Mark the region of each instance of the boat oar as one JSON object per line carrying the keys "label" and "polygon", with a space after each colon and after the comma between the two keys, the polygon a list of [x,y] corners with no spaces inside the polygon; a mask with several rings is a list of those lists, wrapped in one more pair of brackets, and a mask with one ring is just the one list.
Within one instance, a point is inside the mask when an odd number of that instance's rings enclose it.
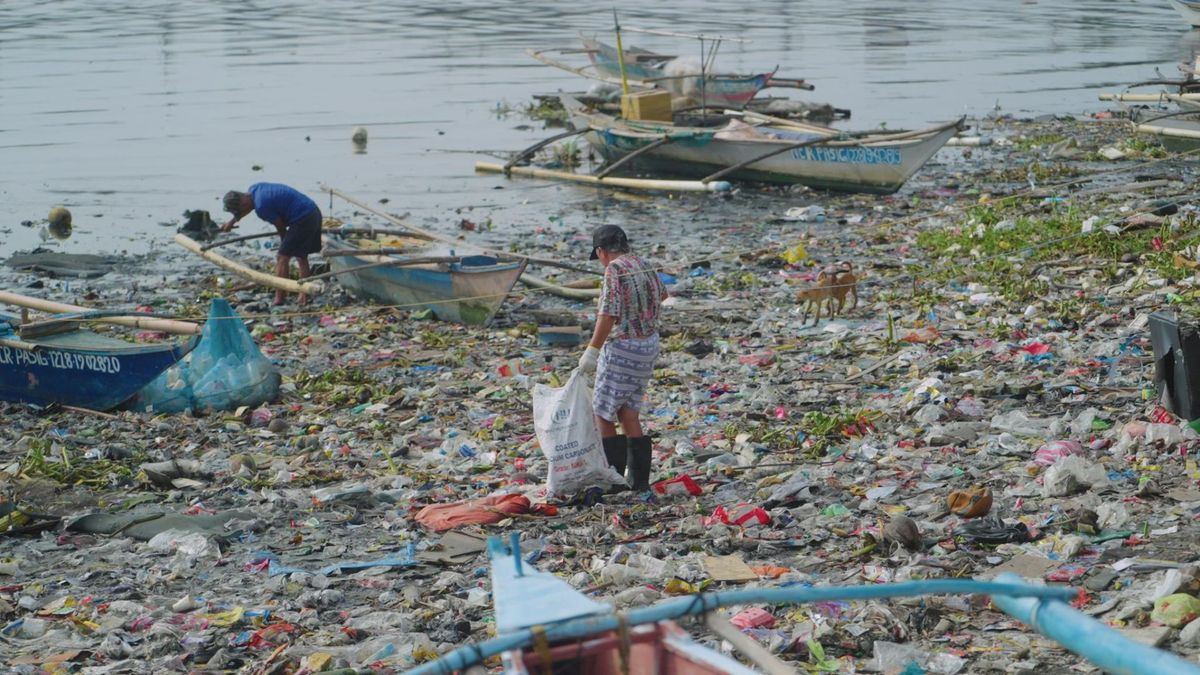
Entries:
{"label": "boat oar", "polygon": [[631,161],[637,157],[672,141],[672,135],[664,135],[663,137],[652,142],[636,150],[620,159],[607,167],[596,175],[596,179],[602,179],[614,171],[621,166]]}
{"label": "boat oar", "polygon": [[[398,218],[377,209],[333,187],[323,184],[319,187],[325,191],[399,226],[431,239],[459,245],[457,241],[445,236],[441,236],[405,222]],[[525,260],[530,263],[560,268],[592,275],[600,276],[602,274],[591,269],[554,260],[494,250],[479,246],[469,245],[473,248],[495,256],[507,256]]]}
{"label": "boat oar", "polygon": [[511,170],[514,166],[535,153],[542,148],[556,141],[581,134],[586,132],[590,129],[586,128],[567,131],[543,140],[527,148],[516,155],[508,162],[504,166],[503,170],[506,175],[510,175]]}
{"label": "boat oar", "polygon": [[279,232],[264,232],[255,234],[245,235],[217,241],[208,244],[201,247],[202,252],[215,248],[238,242],[268,237],[274,236],[278,236]]}

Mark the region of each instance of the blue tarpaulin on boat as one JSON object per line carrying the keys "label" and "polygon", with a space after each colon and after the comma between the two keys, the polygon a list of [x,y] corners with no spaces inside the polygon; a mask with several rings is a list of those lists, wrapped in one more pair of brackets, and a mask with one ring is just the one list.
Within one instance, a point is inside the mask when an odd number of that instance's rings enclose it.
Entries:
{"label": "blue tarpaulin on boat", "polygon": [[227,410],[242,406],[254,406],[276,399],[282,379],[276,367],[261,353],[243,322],[224,298],[217,298],[212,301],[208,318],[202,330],[200,341],[187,359],[170,368],[139,392],[131,402],[131,407],[137,410],[156,412],[181,412],[189,410]]}

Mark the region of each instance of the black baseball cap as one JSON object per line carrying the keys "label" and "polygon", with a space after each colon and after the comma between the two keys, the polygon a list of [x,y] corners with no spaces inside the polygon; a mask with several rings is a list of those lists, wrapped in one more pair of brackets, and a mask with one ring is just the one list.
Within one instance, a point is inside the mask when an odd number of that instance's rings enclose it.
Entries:
{"label": "black baseball cap", "polygon": [[628,241],[626,233],[621,227],[611,224],[598,226],[594,231],[592,236],[593,246],[589,259],[594,260],[598,259],[597,249],[601,248],[612,251],[628,251]]}

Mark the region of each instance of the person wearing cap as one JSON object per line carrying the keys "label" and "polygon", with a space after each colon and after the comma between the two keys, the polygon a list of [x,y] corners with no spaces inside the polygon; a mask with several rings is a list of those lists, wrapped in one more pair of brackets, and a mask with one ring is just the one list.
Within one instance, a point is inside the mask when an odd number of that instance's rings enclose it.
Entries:
{"label": "person wearing cap", "polygon": [[[640,413],[645,393],[659,350],[658,330],[660,306],[667,293],[655,270],[645,260],[632,253],[625,231],[617,225],[602,225],[593,231],[591,259],[601,261],[605,269],[595,328],[589,344],[579,362],[581,371],[596,373],[593,397],[593,407],[607,461],[619,473],[626,474],[632,490],[648,491],[651,463],[651,440],[644,435],[640,422]],[[615,433],[618,423],[625,435]]]}
{"label": "person wearing cap", "polygon": [[[236,223],[252,211],[261,219],[275,226],[281,238],[281,242],[276,259],[276,275],[283,278],[289,278],[290,259],[296,258],[300,279],[310,276],[308,256],[321,250],[321,229],[322,215],[316,203],[304,194],[287,185],[262,182],[251,185],[246,192],[228,191],[223,198],[224,209],[233,216],[221,229],[228,233]],[[283,305],[287,294],[281,290],[276,290],[274,305]],[[306,298],[302,293],[298,300],[299,304],[305,304]]]}

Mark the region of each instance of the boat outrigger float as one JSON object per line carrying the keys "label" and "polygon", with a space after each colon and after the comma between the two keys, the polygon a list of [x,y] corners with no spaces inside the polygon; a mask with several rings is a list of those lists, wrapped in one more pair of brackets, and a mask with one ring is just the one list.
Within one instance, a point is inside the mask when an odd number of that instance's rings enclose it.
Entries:
{"label": "boat outrigger float", "polygon": [[407,672],[411,675],[450,674],[501,654],[505,673],[514,675],[538,672],[631,673],[642,675],[795,672],[793,667],[764,651],[738,644],[737,635],[726,635],[761,672],[693,641],[672,619],[709,614],[718,608],[753,603],[792,604],[947,594],[986,594],[1005,612],[1109,672],[1136,675],[1196,675],[1200,668],[1173,654],[1129,640],[1116,631],[1075,610],[1066,604],[1078,595],[1078,588],[1032,585],[1013,573],[1002,574],[994,581],[960,580],[932,580],[862,586],[764,588],[690,595],[622,613],[575,590],[565,581],[522,561],[518,534],[512,533],[508,546],[495,536],[488,542],[497,637],[478,644],[466,645]]}

